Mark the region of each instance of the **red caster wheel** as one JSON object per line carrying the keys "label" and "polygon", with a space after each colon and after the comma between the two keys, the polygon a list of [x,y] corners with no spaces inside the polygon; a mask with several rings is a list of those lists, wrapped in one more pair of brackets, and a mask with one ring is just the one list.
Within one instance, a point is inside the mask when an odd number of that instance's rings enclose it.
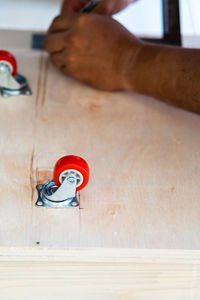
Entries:
{"label": "red caster wheel", "polygon": [[0,50],[0,64],[3,63],[9,66],[9,68],[11,72],[12,76],[15,76],[17,72],[17,63],[15,58],[12,54],[7,51],[3,50]]}
{"label": "red caster wheel", "polygon": [[59,159],[56,164],[54,168],[53,177],[55,184],[59,187],[67,176],[70,174],[76,175],[77,183],[76,190],[79,191],[84,188],[87,184],[89,180],[89,169],[88,165],[86,161],[80,157],[72,155],[68,155],[70,156],[65,156]]}

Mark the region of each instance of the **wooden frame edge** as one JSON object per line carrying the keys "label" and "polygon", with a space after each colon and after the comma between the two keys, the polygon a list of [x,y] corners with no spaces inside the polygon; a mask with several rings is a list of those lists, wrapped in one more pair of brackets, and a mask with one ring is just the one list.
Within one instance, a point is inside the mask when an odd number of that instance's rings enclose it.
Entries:
{"label": "wooden frame edge", "polygon": [[97,262],[101,263],[105,262],[128,263],[151,263],[178,264],[200,264],[200,250],[178,250],[169,249],[171,250],[155,249],[130,249],[94,248],[90,249],[86,248],[65,248],[61,249],[55,248],[39,248],[17,247],[0,247],[0,262],[7,261],[46,261],[79,262]]}

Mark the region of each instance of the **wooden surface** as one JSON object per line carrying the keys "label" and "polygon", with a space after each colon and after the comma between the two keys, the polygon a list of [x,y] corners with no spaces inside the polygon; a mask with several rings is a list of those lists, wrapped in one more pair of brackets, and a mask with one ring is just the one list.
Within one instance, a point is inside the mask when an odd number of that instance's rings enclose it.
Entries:
{"label": "wooden surface", "polygon": [[150,250],[106,249],[96,249],[90,250],[82,249],[78,250],[42,249],[16,249],[7,248],[1,250],[0,261],[0,300],[33,300],[37,299],[42,300],[63,300],[67,299],[82,300],[91,300],[95,299],[100,300],[147,300],[151,299],[156,300],[200,300],[200,258],[199,251],[192,251],[164,250]]}
{"label": "wooden surface", "polygon": [[[161,265],[149,264],[145,265],[145,270],[143,264],[137,264],[127,263],[123,264],[117,263],[102,263],[97,265],[96,263],[80,263],[52,262],[50,266],[48,262],[22,262],[2,262],[0,266],[1,274],[0,291],[2,300],[24,300],[28,299],[33,300],[37,299],[42,300],[63,300],[67,299],[82,300],[91,300],[95,299],[100,300],[146,300],[150,299],[159,300],[166,300],[170,299],[177,300],[200,300],[199,276],[200,268],[186,265]],[[194,274],[197,275],[194,279]]]}
{"label": "wooden surface", "polygon": [[[1,31],[0,36],[1,48],[9,50],[15,54],[19,63],[19,71],[28,78],[33,90],[33,97],[0,98],[0,281],[0,300],[63,300],[67,299],[82,300],[150,300],[200,300],[200,244],[199,233],[200,225],[199,216],[200,142],[199,138],[200,118],[196,115],[178,110],[143,96],[126,93],[108,93],[96,91],[64,76],[49,63],[44,53],[30,50],[31,38],[27,32],[11,32]],[[88,162],[91,170],[91,180],[80,196],[82,209],[54,209],[36,208],[34,204],[37,198],[35,184],[44,182],[52,177],[52,169],[57,159],[66,154],[82,155]]]}
{"label": "wooden surface", "polygon": [[[59,247],[78,247],[129,248],[200,249],[200,192],[199,188],[200,176],[200,117],[196,115],[162,104],[155,100],[139,95],[128,93],[109,93],[97,91],[68,78],[50,64],[45,53],[30,50],[30,35],[26,33],[1,31],[0,35],[1,47],[14,53],[19,63],[19,71],[28,78],[33,91],[33,96],[7,99],[0,98],[0,211],[0,246]],[[61,156],[70,154],[79,155],[88,161],[91,171],[90,184],[80,193],[81,209],[52,209],[38,208],[34,206],[37,196],[35,186],[52,178],[52,171],[55,163]]]}

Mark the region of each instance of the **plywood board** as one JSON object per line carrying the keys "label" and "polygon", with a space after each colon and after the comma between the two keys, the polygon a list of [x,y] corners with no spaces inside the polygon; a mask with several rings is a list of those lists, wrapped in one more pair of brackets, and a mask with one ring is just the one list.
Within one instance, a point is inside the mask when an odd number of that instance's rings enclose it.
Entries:
{"label": "plywood board", "polygon": [[[0,98],[0,192],[0,246],[57,247],[73,247],[130,248],[199,249],[200,213],[199,190],[200,172],[200,120],[199,116],[163,104],[153,99],[131,93],[108,93],[95,90],[69,78],[51,65],[44,52],[30,50],[30,33],[5,32],[1,31],[0,36],[3,47],[15,54],[19,64],[19,71],[28,78],[33,91],[33,96],[8,99]],[[80,194],[81,209],[56,209],[36,208],[34,204],[37,198],[35,186],[52,178],[52,171],[55,163],[61,156],[70,154],[79,155],[88,161],[91,171],[90,183]]]}

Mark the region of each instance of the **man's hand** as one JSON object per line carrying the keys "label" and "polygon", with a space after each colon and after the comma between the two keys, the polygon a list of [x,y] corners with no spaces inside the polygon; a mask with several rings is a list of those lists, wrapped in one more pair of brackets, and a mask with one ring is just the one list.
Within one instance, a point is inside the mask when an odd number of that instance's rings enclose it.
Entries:
{"label": "man's hand", "polygon": [[52,62],[66,73],[79,80],[100,89],[109,90],[117,90],[126,89],[127,81],[127,75],[129,71],[130,65],[143,44],[121,25],[110,17],[93,14],[70,14],[63,16],[58,16],[52,23],[45,41],[45,48],[50,54]]}
{"label": "man's hand", "polygon": [[[101,14],[112,15],[122,10],[130,4],[136,1],[137,0],[100,0],[100,2],[93,11],[95,13]],[[90,0],[64,0],[61,12],[61,14],[63,14],[75,12],[79,12],[89,1]]]}

